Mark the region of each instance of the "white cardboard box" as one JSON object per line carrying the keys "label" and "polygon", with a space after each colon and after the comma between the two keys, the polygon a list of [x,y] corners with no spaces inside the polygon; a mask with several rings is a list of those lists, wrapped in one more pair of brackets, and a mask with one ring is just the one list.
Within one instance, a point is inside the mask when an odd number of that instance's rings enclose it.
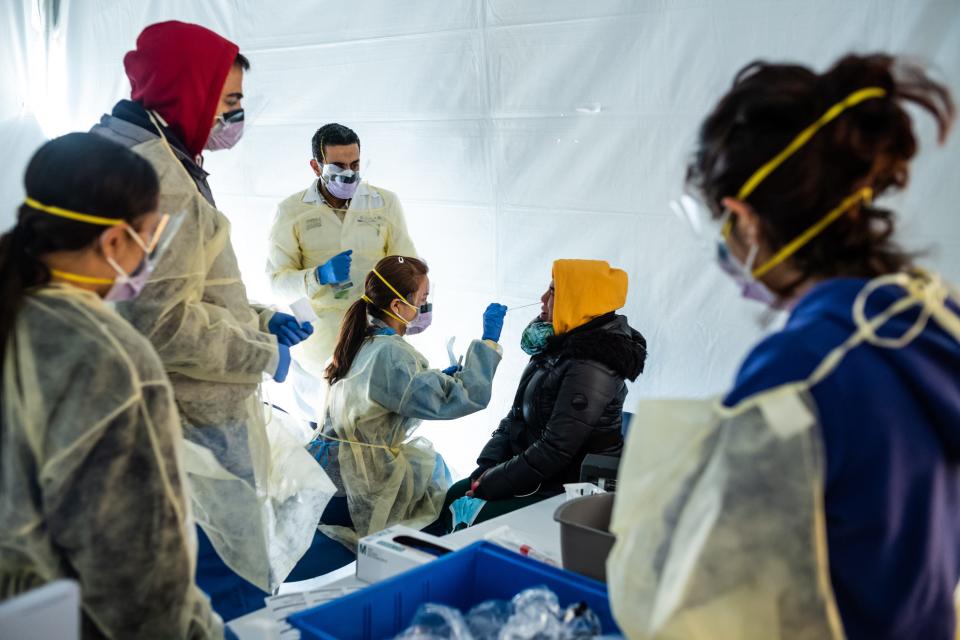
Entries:
{"label": "white cardboard box", "polygon": [[360,539],[358,545],[356,578],[370,584],[383,580],[430,561],[439,556],[403,543],[402,539],[406,537],[442,548],[447,551],[451,550],[442,539],[405,526],[398,525]]}

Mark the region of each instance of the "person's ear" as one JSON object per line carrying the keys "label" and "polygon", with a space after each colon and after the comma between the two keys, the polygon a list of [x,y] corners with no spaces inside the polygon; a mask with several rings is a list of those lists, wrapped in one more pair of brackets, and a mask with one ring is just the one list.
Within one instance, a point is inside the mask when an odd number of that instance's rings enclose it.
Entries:
{"label": "person's ear", "polygon": [[121,226],[113,226],[101,233],[98,239],[98,249],[104,256],[116,259],[122,250],[127,235],[125,229]]}
{"label": "person's ear", "polygon": [[392,313],[398,317],[403,318],[403,314],[399,311],[402,304],[396,297],[390,301],[389,309]]}
{"label": "person's ear", "polygon": [[734,218],[734,227],[740,240],[750,245],[757,245],[761,243],[760,228],[760,220],[754,209],[747,203],[741,200],[730,197],[722,199],[721,203],[731,214]]}
{"label": "person's ear", "polygon": [[319,177],[322,175],[322,167],[319,162],[315,159],[311,159],[309,163],[316,176]]}

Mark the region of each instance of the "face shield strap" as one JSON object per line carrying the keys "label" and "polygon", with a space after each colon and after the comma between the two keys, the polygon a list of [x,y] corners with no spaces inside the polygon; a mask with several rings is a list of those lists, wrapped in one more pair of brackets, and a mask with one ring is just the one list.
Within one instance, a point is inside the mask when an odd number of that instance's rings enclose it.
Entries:
{"label": "face shield strap", "polygon": [[[58,217],[92,225],[110,227],[124,226],[128,234],[141,249],[144,253],[144,261],[156,258],[157,249],[161,239],[168,228],[171,218],[170,214],[164,214],[153,233],[149,242],[145,242],[135,230],[123,219],[98,216],[44,204],[28,196],[24,201],[27,206],[34,210]],[[51,275],[63,280],[80,284],[95,285],[113,284],[116,279],[89,276],[51,269]],[[124,273],[112,259],[107,256],[107,261],[118,274]]]}
{"label": "face shield strap", "polygon": [[759,279],[792,256],[806,245],[826,228],[848,211],[862,202],[867,203],[872,202],[873,188],[865,187],[847,197],[824,217],[782,248],[764,264],[752,271],[753,277]]}
{"label": "face shield strap", "polygon": [[741,187],[736,196],[738,200],[744,200],[751,195],[762,182],[767,177],[785,161],[808,142],[817,132],[840,115],[846,110],[868,100],[880,98],[887,94],[885,89],[878,87],[867,87],[854,92],[839,102],[830,107],[819,119],[799,133],[785,148],[772,159],[759,168]]}
{"label": "face shield strap", "polygon": [[[768,176],[808,142],[814,135],[848,109],[868,100],[881,98],[887,95],[887,91],[879,87],[868,87],[856,91],[832,106],[817,120],[802,131],[777,155],[754,172],[737,192],[737,199],[744,202]],[[871,202],[873,195],[872,187],[864,187],[847,197],[835,208],[799,236],[783,247],[767,262],[751,271],[752,278],[759,279],[784,262],[807,244],[833,222],[860,202]],[[732,230],[733,217],[727,212],[721,231],[724,241],[728,240]]]}
{"label": "face shield strap", "polygon": [[28,196],[25,199],[25,204],[32,209],[59,217],[93,225],[104,226],[119,226],[127,224],[126,220],[118,218],[111,218],[98,216],[74,211],[58,207],[43,204]]}
{"label": "face shield strap", "polygon": [[105,285],[114,283],[116,279],[87,276],[62,271],[55,269],[51,269],[50,274],[59,279],[80,284],[95,285]]}
{"label": "face shield strap", "polygon": [[411,322],[404,319],[388,310],[378,307],[369,297],[364,294],[361,298],[364,301],[388,316],[396,320],[406,326],[410,326]]}

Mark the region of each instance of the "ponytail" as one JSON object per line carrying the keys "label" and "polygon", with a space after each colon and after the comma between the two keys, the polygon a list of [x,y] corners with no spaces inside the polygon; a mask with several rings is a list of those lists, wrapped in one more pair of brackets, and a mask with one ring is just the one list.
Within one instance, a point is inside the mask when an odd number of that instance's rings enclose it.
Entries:
{"label": "ponytail", "polygon": [[361,299],[353,303],[349,308],[344,318],[331,362],[325,371],[325,378],[331,386],[346,376],[355,359],[368,335],[370,326],[367,319],[367,303]]}
{"label": "ponytail", "polygon": [[35,286],[46,284],[50,279],[50,273],[46,266],[31,253],[32,240],[28,237],[28,232],[19,224],[0,238],[0,300],[4,301],[0,309],[0,363],[5,357],[9,338],[11,334],[18,314],[28,290]]}

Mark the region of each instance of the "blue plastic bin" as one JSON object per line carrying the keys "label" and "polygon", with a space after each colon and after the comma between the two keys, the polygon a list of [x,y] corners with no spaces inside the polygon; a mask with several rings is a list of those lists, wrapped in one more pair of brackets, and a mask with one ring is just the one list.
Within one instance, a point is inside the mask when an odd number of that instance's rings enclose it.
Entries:
{"label": "blue plastic bin", "polygon": [[524,589],[544,585],[556,593],[562,606],[583,601],[600,617],[605,635],[620,633],[611,614],[606,587],[603,583],[535,561],[498,546],[485,542],[479,542],[394,577],[315,608],[292,615],[287,621],[302,632],[303,640],[367,640],[391,638],[407,628],[420,605],[429,602],[445,604],[467,612],[472,606],[491,599],[508,600]]}

